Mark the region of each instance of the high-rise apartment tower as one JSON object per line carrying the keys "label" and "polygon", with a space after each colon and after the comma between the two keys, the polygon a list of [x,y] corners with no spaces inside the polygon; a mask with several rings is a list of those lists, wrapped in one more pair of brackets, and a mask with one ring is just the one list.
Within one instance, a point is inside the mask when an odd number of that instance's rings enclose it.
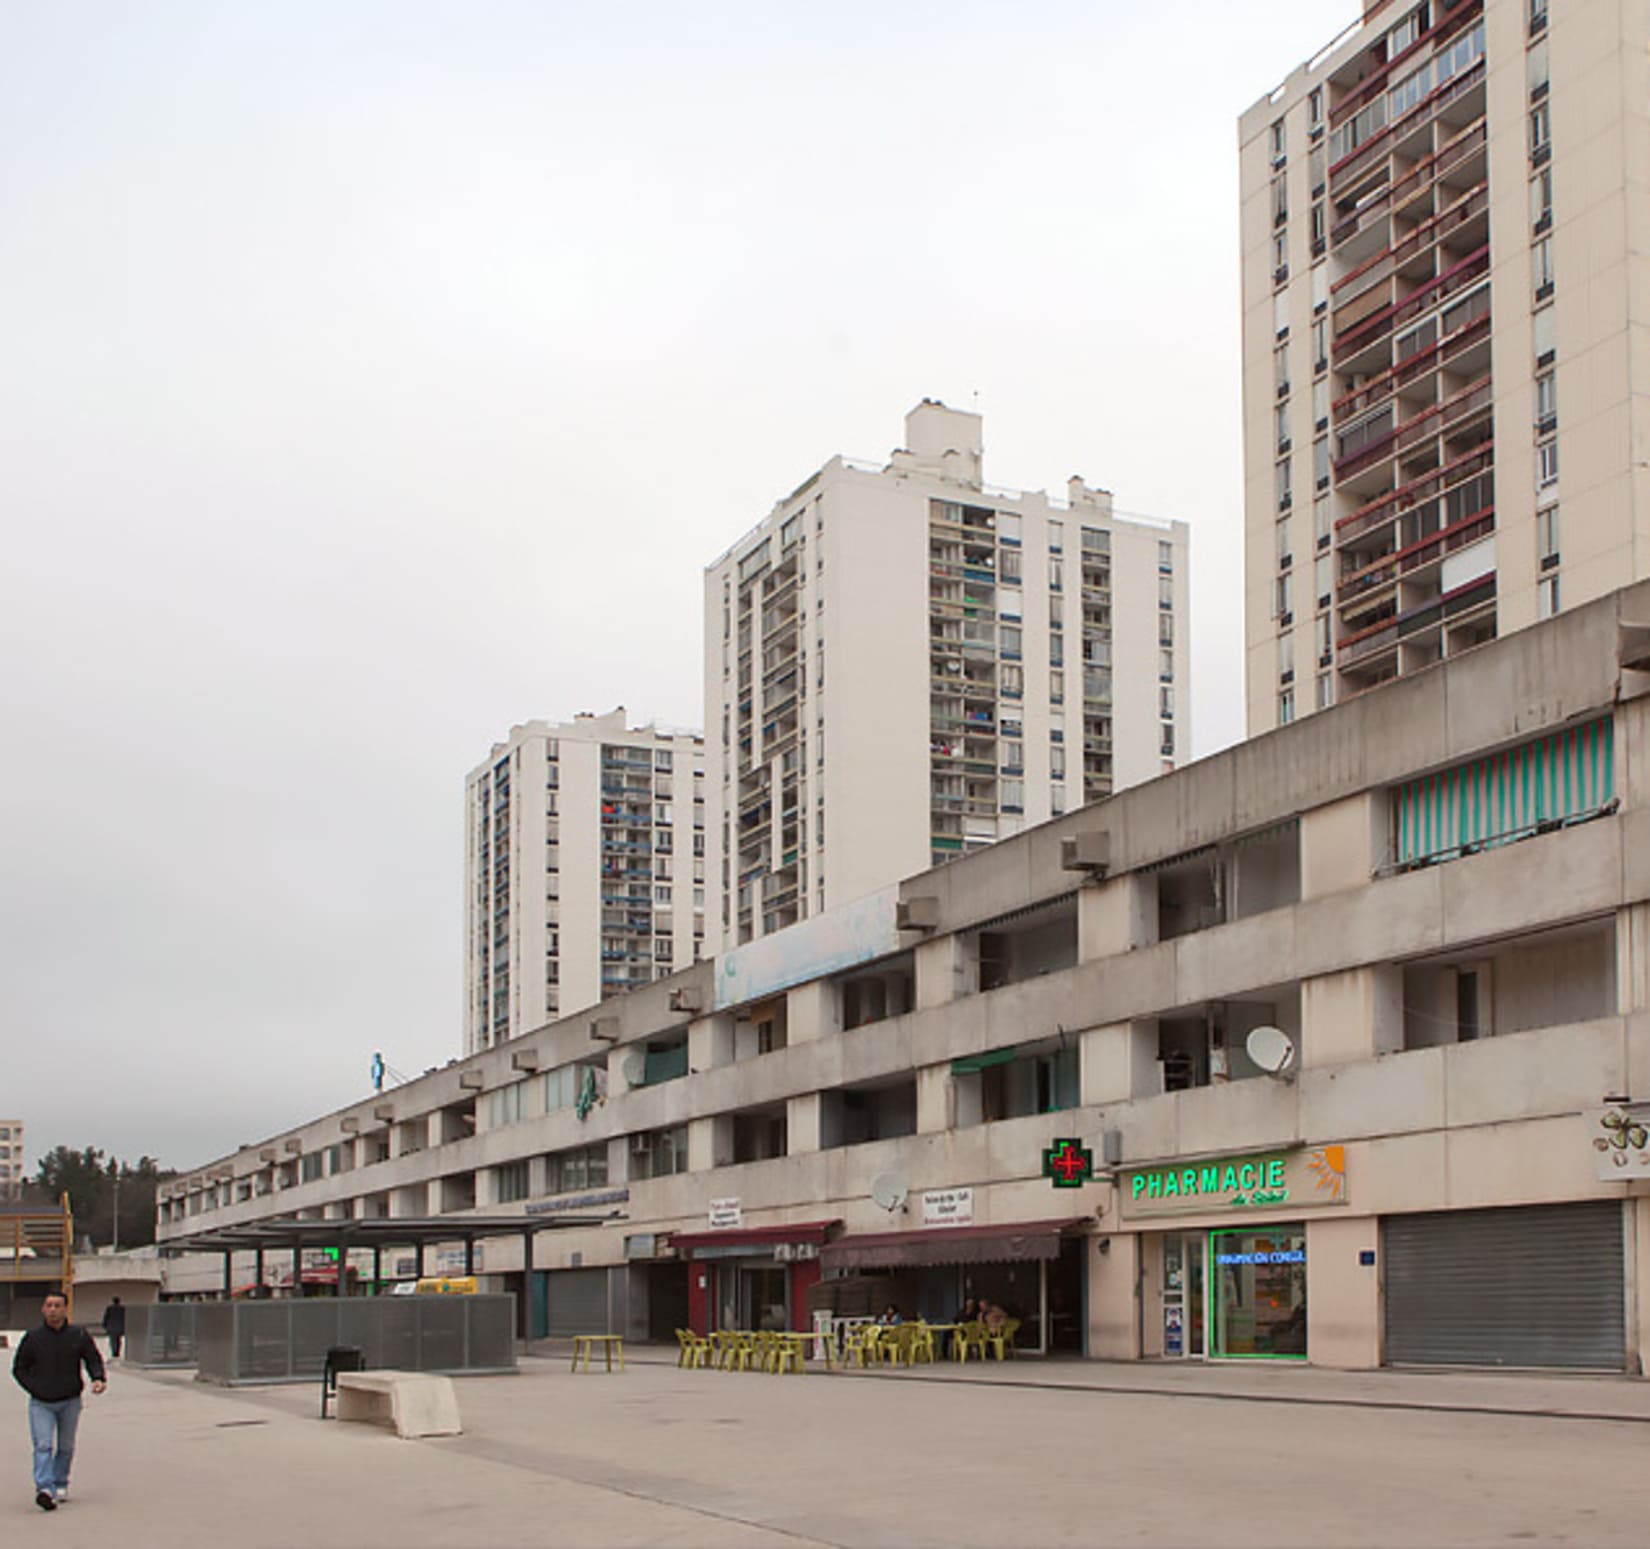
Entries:
{"label": "high-rise apartment tower", "polygon": [[1246,496],[1246,670],[1249,731],[1258,732],[1650,575],[1650,16],[1644,5],[1592,0],[1384,0],[1366,5],[1360,21],[1241,118]]}
{"label": "high-rise apartment tower", "polygon": [[701,738],[693,733],[628,727],[622,706],[604,716],[580,715],[565,725],[534,721],[515,729],[466,780],[465,1053],[486,1049],[609,996],[669,975],[704,955],[705,816]]}
{"label": "high-rise apartment tower", "polygon": [[1188,548],[1186,524],[1116,515],[1110,495],[1072,478],[1065,502],[984,485],[981,417],[926,400],[906,417],[906,446],[880,467],[833,458],[706,570],[706,767],[713,817],[709,890],[712,946],[747,942],[1163,771],[1188,755]]}

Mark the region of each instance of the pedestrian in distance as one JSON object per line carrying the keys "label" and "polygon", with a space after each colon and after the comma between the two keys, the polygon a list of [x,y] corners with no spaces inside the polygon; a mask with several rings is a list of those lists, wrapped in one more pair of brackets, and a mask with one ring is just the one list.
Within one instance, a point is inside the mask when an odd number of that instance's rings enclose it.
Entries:
{"label": "pedestrian in distance", "polygon": [[126,1328],[126,1309],[122,1304],[119,1296],[114,1296],[103,1314],[102,1325],[109,1342],[110,1356],[115,1359],[120,1359]]}
{"label": "pedestrian in distance", "polygon": [[106,1368],[89,1331],[68,1321],[68,1298],[61,1289],[53,1289],[44,1297],[41,1325],[31,1330],[20,1343],[12,1366],[13,1377],[28,1394],[36,1506],[50,1512],[66,1500],[84,1389],[82,1370],[91,1378],[93,1394],[102,1394],[106,1387]]}

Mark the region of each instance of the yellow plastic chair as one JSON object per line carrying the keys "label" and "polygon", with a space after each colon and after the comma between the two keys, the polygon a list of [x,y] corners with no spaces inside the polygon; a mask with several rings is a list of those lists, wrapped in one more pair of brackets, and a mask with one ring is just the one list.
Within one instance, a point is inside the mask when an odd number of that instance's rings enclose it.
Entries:
{"label": "yellow plastic chair", "polygon": [[921,1362],[933,1365],[936,1359],[936,1346],[933,1332],[924,1322],[920,1321],[913,1325],[908,1325],[912,1331],[905,1354],[906,1361],[913,1366]]}
{"label": "yellow plastic chair", "polygon": [[881,1330],[874,1324],[864,1324],[849,1329],[845,1341],[843,1355],[844,1365],[857,1364],[862,1368],[868,1365],[875,1365],[879,1358],[877,1347]]}
{"label": "yellow plastic chair", "polygon": [[781,1333],[773,1336],[772,1355],[773,1364],[771,1368],[775,1373],[792,1372],[799,1374],[805,1373],[804,1346],[800,1335]]}
{"label": "yellow plastic chair", "polygon": [[710,1342],[688,1330],[677,1328],[676,1333],[679,1343],[678,1368],[702,1368],[711,1349]]}
{"label": "yellow plastic chair", "polygon": [[983,1323],[976,1321],[963,1324],[957,1331],[953,1343],[953,1355],[955,1359],[966,1364],[971,1354],[983,1361],[987,1353],[987,1334]]}
{"label": "yellow plastic chair", "polygon": [[986,1333],[986,1340],[999,1362],[1003,1361],[1006,1355],[1015,1353],[1014,1339],[1018,1329],[1021,1325],[1021,1319],[1007,1319],[996,1334]]}

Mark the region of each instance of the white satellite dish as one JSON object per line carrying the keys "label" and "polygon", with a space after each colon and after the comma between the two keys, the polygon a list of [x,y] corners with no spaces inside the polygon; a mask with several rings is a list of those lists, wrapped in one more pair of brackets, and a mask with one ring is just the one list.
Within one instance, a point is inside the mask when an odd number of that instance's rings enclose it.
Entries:
{"label": "white satellite dish", "polygon": [[894,1173],[882,1173],[873,1178],[870,1185],[870,1198],[881,1208],[890,1213],[904,1206],[908,1193],[908,1184],[902,1176]]}
{"label": "white satellite dish", "polygon": [[621,1072],[626,1085],[630,1087],[637,1087],[645,1084],[646,1068],[646,1055],[638,1051],[626,1055],[621,1064]]}
{"label": "white satellite dish", "polygon": [[1246,1037],[1245,1046],[1248,1057],[1258,1068],[1268,1075],[1288,1080],[1287,1073],[1295,1063],[1296,1049],[1294,1042],[1284,1031],[1274,1026],[1262,1025],[1251,1030]]}

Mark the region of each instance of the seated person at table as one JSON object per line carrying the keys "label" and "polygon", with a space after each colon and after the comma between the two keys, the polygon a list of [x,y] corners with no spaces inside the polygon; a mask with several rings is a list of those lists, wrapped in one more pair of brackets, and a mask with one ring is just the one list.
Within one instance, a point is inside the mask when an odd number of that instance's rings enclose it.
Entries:
{"label": "seated person at table", "polygon": [[904,1321],[896,1305],[890,1303],[885,1309],[877,1321],[881,1325],[887,1326],[898,1325]]}
{"label": "seated person at table", "polygon": [[1003,1307],[982,1298],[981,1305],[980,1320],[984,1323],[987,1333],[993,1335],[1000,1334],[1008,1319]]}
{"label": "seated person at table", "polygon": [[975,1298],[971,1297],[966,1300],[957,1314],[955,1320],[959,1324],[965,1324],[978,1321],[980,1317],[980,1304]]}

